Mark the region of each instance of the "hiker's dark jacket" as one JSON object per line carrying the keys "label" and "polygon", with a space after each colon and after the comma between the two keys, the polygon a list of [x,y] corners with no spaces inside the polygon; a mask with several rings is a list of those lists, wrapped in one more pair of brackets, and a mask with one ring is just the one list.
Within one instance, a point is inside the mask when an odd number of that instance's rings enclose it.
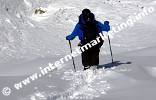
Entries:
{"label": "hiker's dark jacket", "polygon": [[[79,40],[83,41],[84,37],[83,39],[84,34],[83,36],[83,30],[81,29],[81,25],[78,23],[77,23],[72,33],[65,38],[68,40],[73,40],[77,35],[79,38]],[[110,26],[105,24],[100,23],[102,22],[97,21],[97,26],[99,33],[103,31],[107,31],[106,32],[110,31]]]}

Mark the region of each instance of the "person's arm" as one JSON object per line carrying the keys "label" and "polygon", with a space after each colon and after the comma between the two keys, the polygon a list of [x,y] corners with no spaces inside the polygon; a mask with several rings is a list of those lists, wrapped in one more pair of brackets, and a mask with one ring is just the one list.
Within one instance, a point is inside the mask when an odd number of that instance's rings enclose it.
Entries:
{"label": "person's arm", "polygon": [[73,40],[77,35],[78,37],[78,35],[80,31],[80,30],[79,26],[80,28],[79,24],[77,24],[74,29],[72,33],[66,37],[66,40]]}
{"label": "person's arm", "polygon": [[110,26],[108,21],[105,21],[103,25],[101,22],[98,22],[98,25],[100,29],[100,31],[106,31],[106,32],[110,31]]}

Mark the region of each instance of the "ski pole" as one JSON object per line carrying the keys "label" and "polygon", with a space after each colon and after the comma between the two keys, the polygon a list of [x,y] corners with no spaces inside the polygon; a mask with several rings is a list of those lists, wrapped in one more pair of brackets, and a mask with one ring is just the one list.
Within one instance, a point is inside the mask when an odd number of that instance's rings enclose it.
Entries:
{"label": "ski pole", "polygon": [[[72,55],[72,59],[75,72],[76,72],[75,62],[74,61],[74,57]],[[72,48],[70,40],[69,41],[70,48],[71,54],[72,52]]]}
{"label": "ski pole", "polygon": [[109,35],[108,34],[108,38],[110,50],[112,61],[112,65],[114,63],[112,50],[111,45],[111,43]]}

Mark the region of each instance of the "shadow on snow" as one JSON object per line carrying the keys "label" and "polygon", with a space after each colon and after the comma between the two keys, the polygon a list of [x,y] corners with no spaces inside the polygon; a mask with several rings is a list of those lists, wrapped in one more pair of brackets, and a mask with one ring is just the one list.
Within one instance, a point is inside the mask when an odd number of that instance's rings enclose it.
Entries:
{"label": "shadow on snow", "polygon": [[111,63],[100,65],[99,64],[98,69],[103,68],[107,69],[108,68],[116,67],[124,64],[132,64],[132,62],[125,62],[117,61],[113,61],[115,62]]}

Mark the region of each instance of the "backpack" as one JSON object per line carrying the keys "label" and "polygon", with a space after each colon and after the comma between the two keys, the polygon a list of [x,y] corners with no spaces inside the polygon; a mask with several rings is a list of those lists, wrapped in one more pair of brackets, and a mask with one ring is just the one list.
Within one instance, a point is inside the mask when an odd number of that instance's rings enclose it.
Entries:
{"label": "backpack", "polygon": [[[91,41],[96,39],[99,35],[98,22],[96,21],[93,13],[91,13],[87,16],[84,16],[82,13],[79,17],[79,22],[80,28],[83,32],[83,39],[82,43],[83,45],[90,42]],[[101,47],[103,43],[102,38],[101,40],[100,47]]]}

